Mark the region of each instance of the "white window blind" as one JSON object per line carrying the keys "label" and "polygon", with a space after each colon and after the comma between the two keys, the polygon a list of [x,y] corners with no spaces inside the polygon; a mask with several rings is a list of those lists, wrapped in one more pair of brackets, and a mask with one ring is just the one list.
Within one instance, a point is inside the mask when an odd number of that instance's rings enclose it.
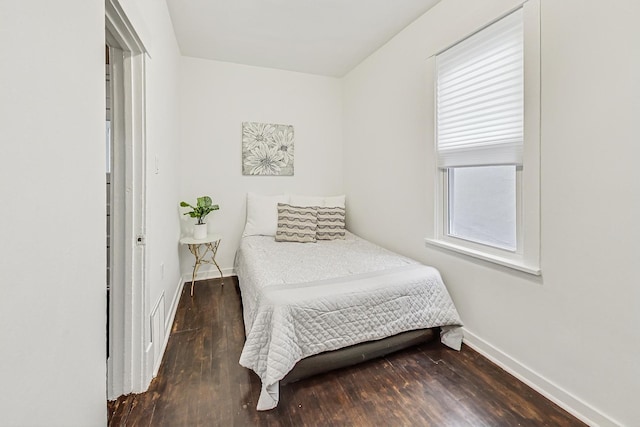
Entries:
{"label": "white window blind", "polygon": [[471,36],[436,56],[436,69],[437,77],[436,136],[439,168],[483,165],[522,164],[523,130],[523,81],[523,21],[522,8],[514,12]]}

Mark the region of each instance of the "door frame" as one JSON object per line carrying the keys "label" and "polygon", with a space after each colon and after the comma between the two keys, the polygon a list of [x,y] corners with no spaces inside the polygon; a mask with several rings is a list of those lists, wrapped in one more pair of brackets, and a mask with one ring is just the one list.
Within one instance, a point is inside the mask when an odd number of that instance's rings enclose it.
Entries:
{"label": "door frame", "polygon": [[113,197],[112,203],[120,204],[114,211],[114,226],[112,233],[113,267],[110,297],[110,356],[107,361],[107,398],[111,400],[128,393],[145,391],[151,379],[145,357],[146,349],[145,343],[150,342],[150,329],[144,319],[149,297],[146,282],[146,253],[145,249],[146,215],[146,186],[145,85],[145,47],[133,28],[117,0],[105,0],[105,43],[119,53],[112,56],[111,80],[113,89],[112,108],[112,129],[114,153],[114,161],[112,175]]}

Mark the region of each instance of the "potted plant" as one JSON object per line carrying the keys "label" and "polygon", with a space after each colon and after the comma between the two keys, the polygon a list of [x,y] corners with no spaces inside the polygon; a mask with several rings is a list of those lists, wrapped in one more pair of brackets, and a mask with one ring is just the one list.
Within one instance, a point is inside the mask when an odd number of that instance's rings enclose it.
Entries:
{"label": "potted plant", "polygon": [[207,226],[203,219],[211,212],[220,209],[217,204],[212,204],[212,199],[208,196],[197,197],[196,206],[193,206],[183,201],[180,204],[181,207],[188,207],[193,209],[189,212],[184,213],[184,215],[188,215],[192,218],[197,218],[197,222],[194,227],[193,237],[196,239],[204,239],[207,235]]}

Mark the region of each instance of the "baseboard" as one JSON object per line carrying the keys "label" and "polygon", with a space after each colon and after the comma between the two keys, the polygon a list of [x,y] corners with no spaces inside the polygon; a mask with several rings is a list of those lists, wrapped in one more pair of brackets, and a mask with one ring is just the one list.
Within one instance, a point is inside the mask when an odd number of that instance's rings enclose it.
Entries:
{"label": "baseboard", "polygon": [[181,276],[173,296],[168,314],[165,319],[164,328],[164,339],[158,356],[154,363],[153,372],[152,377],[156,377],[162,362],[165,351],[169,340],[170,334],[175,317],[180,298],[185,281]]}
{"label": "baseboard", "polygon": [[[206,270],[200,269],[197,274],[196,280],[202,280],[215,279],[220,278],[220,272],[215,267]],[[235,270],[232,266],[231,268],[221,268],[224,277],[229,277],[235,275]],[[191,282],[192,278],[192,273],[186,273],[182,275],[182,279],[184,283]]]}
{"label": "baseboard", "polygon": [[464,327],[464,343],[524,383],[580,420],[593,427],[617,427],[622,425],[587,403],[529,368],[468,330]]}

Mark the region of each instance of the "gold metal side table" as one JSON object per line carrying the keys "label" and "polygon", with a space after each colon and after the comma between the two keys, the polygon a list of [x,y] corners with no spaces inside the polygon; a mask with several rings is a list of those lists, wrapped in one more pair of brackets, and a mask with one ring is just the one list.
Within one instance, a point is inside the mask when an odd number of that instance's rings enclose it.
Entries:
{"label": "gold metal side table", "polygon": [[192,237],[184,237],[180,239],[180,244],[187,245],[189,250],[195,257],[195,262],[192,275],[191,292],[191,296],[193,296],[194,284],[198,270],[202,264],[210,264],[215,265],[219,272],[222,280],[223,280],[223,274],[215,259],[219,245],[221,240],[221,236],[216,234],[208,234],[206,238],[202,239],[195,239]]}

